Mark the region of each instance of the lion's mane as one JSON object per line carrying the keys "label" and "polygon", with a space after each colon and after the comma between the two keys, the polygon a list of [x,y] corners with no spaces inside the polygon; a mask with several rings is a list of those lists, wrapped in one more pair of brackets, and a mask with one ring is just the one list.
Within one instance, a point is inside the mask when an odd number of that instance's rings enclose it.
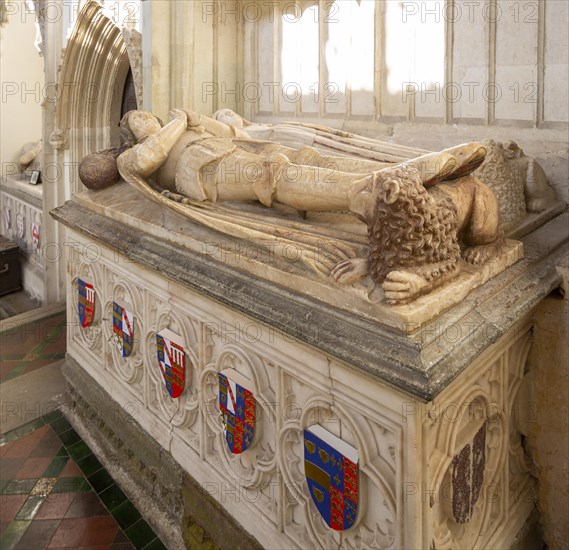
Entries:
{"label": "lion's mane", "polygon": [[[438,264],[436,269],[442,273],[452,268],[460,258],[460,249],[457,236],[458,224],[456,207],[448,196],[435,191],[436,199],[423,187],[419,171],[415,167],[402,165],[395,168],[378,172],[374,175],[374,189],[376,196],[376,206],[368,232],[370,247],[369,257],[370,273],[372,279],[381,284],[389,272],[399,269],[417,272],[417,268],[431,264]],[[432,277],[430,272],[421,270],[421,275],[428,280]]]}

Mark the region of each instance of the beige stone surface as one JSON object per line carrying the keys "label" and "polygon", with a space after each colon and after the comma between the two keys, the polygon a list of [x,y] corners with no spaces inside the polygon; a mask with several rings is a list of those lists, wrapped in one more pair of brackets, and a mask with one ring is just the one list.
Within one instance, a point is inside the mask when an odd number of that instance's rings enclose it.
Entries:
{"label": "beige stone surface", "polygon": [[567,468],[569,453],[569,350],[567,344],[569,340],[569,260],[565,260],[558,269],[564,280],[561,288],[553,292],[539,305],[534,314],[535,324],[534,343],[529,359],[530,370],[524,380],[524,398],[517,403],[520,429],[528,439],[527,447],[533,462],[532,474],[538,479],[538,507],[545,541],[552,550],[561,550],[569,539],[569,525],[566,520],[569,515],[569,472]]}
{"label": "beige stone surface", "polygon": [[250,274],[288,287],[297,291],[317,298],[347,311],[356,311],[362,315],[404,332],[410,331],[433,318],[449,307],[462,301],[469,292],[523,257],[523,245],[518,241],[506,241],[501,256],[480,267],[474,267],[461,260],[461,273],[455,280],[425,296],[421,296],[410,304],[391,306],[383,302],[381,289],[374,290],[368,281],[347,286],[335,284],[331,278],[323,278],[306,269],[298,259],[300,249],[290,249],[288,254],[296,260],[292,262],[275,254],[269,254],[254,242],[244,243],[186,220],[178,214],[158,207],[124,182],[105,190],[96,192],[89,191],[76,195],[75,200],[84,207],[126,224],[142,234],[150,234],[225,263]]}
{"label": "beige stone surface", "polygon": [[[124,256],[101,245],[98,262],[89,262],[85,251],[90,240],[72,231],[68,269],[68,319],[76,318],[76,277],[88,278],[95,285],[99,315],[92,327],[81,329],[77,323],[70,323],[68,355],[113,397],[109,407],[118,407],[164,449],[265,548],[352,548],[357,545],[369,548],[508,548],[534,507],[531,478],[514,409],[532,337],[532,323],[529,314],[485,350],[431,402],[425,404],[361,370],[356,369],[217,302],[137,265],[135,270]],[[360,498],[357,521],[350,530],[340,534],[327,528],[308,495],[303,468],[303,430],[317,422],[358,450]],[[217,373],[231,367],[249,380],[257,401],[255,440],[250,448],[239,457],[229,453],[217,409]],[[487,427],[484,470],[478,499],[474,499],[471,520],[458,524],[452,517],[448,483],[454,460],[484,423]],[[165,389],[156,360],[155,334],[166,326],[184,337],[188,361],[187,386],[180,399],[172,400]],[[135,345],[132,356],[122,359],[110,337],[112,326],[109,313],[115,300],[129,304],[135,317]]]}

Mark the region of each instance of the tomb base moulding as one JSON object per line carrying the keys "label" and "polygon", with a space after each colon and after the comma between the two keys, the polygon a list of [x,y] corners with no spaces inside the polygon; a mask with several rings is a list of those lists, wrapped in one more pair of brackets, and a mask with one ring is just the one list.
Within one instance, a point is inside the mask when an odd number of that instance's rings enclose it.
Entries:
{"label": "tomb base moulding", "polygon": [[[195,226],[175,213],[155,211],[164,228],[186,226],[185,243],[166,236],[140,212],[145,206],[123,191],[123,199],[141,215],[122,207],[123,215],[112,215],[113,201],[98,201],[96,193],[83,195],[51,212],[67,228],[68,354],[65,370],[69,389],[68,412],[73,422],[110,465],[122,484],[173,548],[187,544],[198,523],[219,547],[312,548],[510,548],[535,509],[534,481],[517,422],[525,406],[518,391],[529,368],[526,360],[533,339],[533,310],[561,281],[555,268],[568,254],[565,213],[521,239],[525,257],[452,303],[448,302],[410,327],[411,316],[373,319],[373,310],[352,310],[318,292],[298,292],[293,271],[289,288],[262,275],[260,264],[251,259],[246,270],[235,258],[222,260],[203,250],[204,243],[220,243],[215,231]],[[342,480],[335,482],[340,462],[345,467]]]}

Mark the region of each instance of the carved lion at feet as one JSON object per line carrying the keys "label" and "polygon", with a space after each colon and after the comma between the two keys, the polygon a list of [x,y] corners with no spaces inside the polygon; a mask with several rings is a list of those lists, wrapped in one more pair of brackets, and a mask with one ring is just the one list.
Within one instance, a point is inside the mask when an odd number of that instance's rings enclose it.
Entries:
{"label": "carved lion at feet", "polygon": [[502,240],[499,230],[499,207],[495,196],[490,189],[474,176],[470,175],[426,189],[423,183],[420,172],[413,166],[401,165],[396,167],[382,170],[375,174],[372,195],[375,205],[367,222],[370,248],[367,260],[348,260],[337,265],[331,274],[338,282],[346,284],[362,278],[368,273],[375,282],[382,285],[387,303],[400,304],[408,302],[455,278],[459,273],[460,257],[473,264],[482,264],[498,254]]}

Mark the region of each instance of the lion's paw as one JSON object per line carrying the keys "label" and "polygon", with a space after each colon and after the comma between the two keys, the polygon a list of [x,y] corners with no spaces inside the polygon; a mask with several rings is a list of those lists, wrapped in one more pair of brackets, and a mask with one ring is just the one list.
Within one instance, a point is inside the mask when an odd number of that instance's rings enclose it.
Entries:
{"label": "lion's paw", "polygon": [[484,264],[493,258],[498,256],[500,252],[500,245],[496,243],[486,245],[472,246],[465,249],[462,254],[463,259],[467,262],[473,265],[480,265]]}

